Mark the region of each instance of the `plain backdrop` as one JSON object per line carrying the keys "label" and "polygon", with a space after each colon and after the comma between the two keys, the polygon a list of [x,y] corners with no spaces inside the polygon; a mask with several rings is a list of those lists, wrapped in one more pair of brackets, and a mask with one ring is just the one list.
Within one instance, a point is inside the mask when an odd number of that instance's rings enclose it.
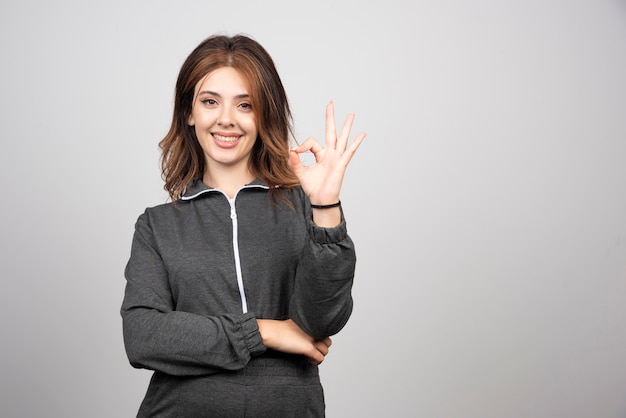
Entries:
{"label": "plain backdrop", "polygon": [[0,417],[119,418],[135,416],[151,373],[131,368],[124,353],[119,312],[124,286],[123,273],[137,216],[147,207],[167,201],[160,176],[157,143],[169,128],[175,79],[185,57],[201,40],[214,33],[246,33],[261,42],[275,59],[292,104],[299,139],[324,135],[324,104],[334,99],[338,120],[355,111],[354,133],[367,130],[368,136],[349,167],[342,195],[349,231],[358,249],[354,314],[321,367],[329,418],[373,417],[484,418],[625,418],[626,410],[626,4],[623,0],[257,1],[84,1],[3,0],[0,6],[0,118],[2,206],[0,221],[1,300],[0,307]]}

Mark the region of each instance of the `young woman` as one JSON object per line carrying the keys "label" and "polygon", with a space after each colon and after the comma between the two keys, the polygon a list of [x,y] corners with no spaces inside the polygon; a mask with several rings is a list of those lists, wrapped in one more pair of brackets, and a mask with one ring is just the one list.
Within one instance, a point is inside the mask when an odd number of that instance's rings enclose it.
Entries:
{"label": "young woman", "polygon": [[[126,271],[126,290],[121,310],[125,345],[131,366],[155,370],[137,417],[324,417],[325,405],[317,368],[329,351],[332,336],[343,328],[352,312],[351,291],[356,259],[339,200],[345,169],[365,136],[363,132],[348,143],[354,115],[350,114],[337,135],[332,101],[326,108],[325,147],[312,137],[291,149],[292,120],[286,94],[271,57],[261,45],[248,36],[213,36],[205,40],[187,57],[178,76],[171,129],[161,142],[163,179],[172,202],[146,209],[138,218]],[[316,163],[304,167],[298,154],[312,151]]]}

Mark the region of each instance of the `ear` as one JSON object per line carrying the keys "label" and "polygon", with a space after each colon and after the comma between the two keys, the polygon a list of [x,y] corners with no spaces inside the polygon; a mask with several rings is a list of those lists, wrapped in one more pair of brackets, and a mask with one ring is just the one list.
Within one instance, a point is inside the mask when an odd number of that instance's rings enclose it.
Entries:
{"label": "ear", "polygon": [[188,121],[188,125],[191,126],[195,126],[195,120],[193,116],[193,114],[192,112],[189,116]]}

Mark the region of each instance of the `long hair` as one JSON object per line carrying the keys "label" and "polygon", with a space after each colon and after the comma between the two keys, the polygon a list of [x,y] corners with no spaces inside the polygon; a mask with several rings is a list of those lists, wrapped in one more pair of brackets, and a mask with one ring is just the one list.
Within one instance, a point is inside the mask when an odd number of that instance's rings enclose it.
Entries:
{"label": "long hair", "polygon": [[180,198],[188,184],[195,178],[201,178],[205,170],[205,158],[196,136],[194,128],[188,124],[195,98],[195,85],[213,70],[223,67],[231,67],[237,70],[247,83],[257,123],[258,137],[253,147],[249,161],[249,168],[252,174],[270,185],[270,196],[274,197],[279,187],[288,188],[298,185],[298,180],[288,164],[289,152],[289,141],[293,136],[293,120],[286,93],[273,61],[267,51],[256,41],[247,36],[239,34],[234,36],[214,35],[206,39],[197,46],[185,60],[180,70],[176,84],[172,122],[168,134],[160,141],[162,178],[165,182],[164,188],[174,202]]}

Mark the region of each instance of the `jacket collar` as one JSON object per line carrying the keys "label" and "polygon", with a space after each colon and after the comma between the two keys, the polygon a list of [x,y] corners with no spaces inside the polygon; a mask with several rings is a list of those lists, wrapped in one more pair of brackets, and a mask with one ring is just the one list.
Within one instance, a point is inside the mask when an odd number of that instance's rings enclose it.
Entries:
{"label": "jacket collar", "polygon": [[[194,178],[189,184],[181,196],[181,200],[186,200],[184,201],[192,200],[206,193],[213,192],[220,192],[219,190],[204,184],[200,178]],[[243,186],[242,188],[256,187],[260,188],[269,189],[269,186],[263,181],[257,178],[251,182]]]}

